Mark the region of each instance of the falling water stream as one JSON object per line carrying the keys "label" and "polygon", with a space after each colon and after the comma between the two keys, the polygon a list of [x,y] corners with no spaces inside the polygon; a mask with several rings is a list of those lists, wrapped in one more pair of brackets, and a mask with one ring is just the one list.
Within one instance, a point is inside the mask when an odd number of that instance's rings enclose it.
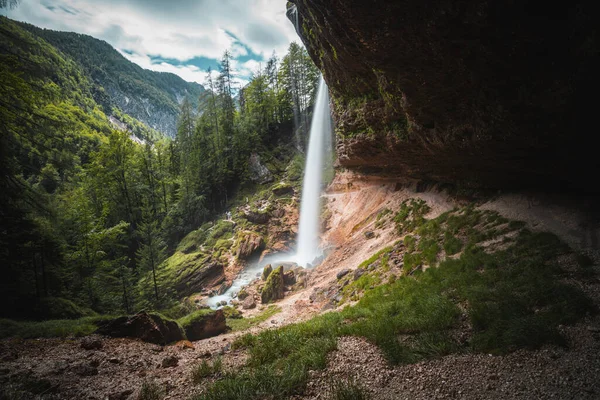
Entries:
{"label": "falling water stream", "polygon": [[323,254],[319,247],[320,241],[320,197],[326,144],[331,140],[331,122],[328,89],[323,77],[321,76],[311,125],[310,136],[304,174],[298,234],[298,243],[296,255],[296,261],[299,265],[307,267]]}
{"label": "falling water stream", "polygon": [[314,266],[323,254],[320,246],[320,198],[326,150],[331,140],[332,131],[329,104],[328,88],[322,76],[319,83],[318,92],[312,118],[308,149],[304,172],[299,224],[296,253],[290,254],[282,253],[269,255],[259,262],[251,262],[238,276],[233,282],[231,287],[223,294],[211,297],[206,301],[210,307],[216,308],[234,298],[241,288],[247,285],[261,274],[263,267],[268,264],[294,263],[300,266],[307,267]]}
{"label": "falling water stream", "polygon": [[[246,286],[260,275],[265,265],[270,264],[296,264],[303,267],[314,267],[322,259],[323,253],[320,247],[320,198],[325,157],[328,147],[331,142],[332,131],[328,89],[322,75],[319,81],[318,90],[311,123],[308,149],[304,172],[299,224],[297,242],[297,248],[295,254],[288,254],[282,253],[269,255],[262,260],[250,263],[238,276],[233,282],[231,287],[223,294],[211,297],[206,301],[211,308],[216,308],[234,298],[242,287]],[[288,16],[299,34],[298,18],[296,6],[294,4],[288,11]]]}

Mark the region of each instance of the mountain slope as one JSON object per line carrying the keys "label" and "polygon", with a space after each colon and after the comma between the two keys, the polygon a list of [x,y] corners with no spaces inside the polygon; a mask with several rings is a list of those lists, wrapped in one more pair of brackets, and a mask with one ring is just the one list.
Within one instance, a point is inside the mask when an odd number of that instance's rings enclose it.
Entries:
{"label": "mountain slope", "polygon": [[76,61],[81,66],[95,86],[94,99],[107,110],[116,107],[151,127],[172,137],[176,135],[176,124],[179,113],[179,103],[188,95],[194,106],[204,89],[200,84],[187,82],[173,74],[146,70],[129,61],[106,42],[89,36],[70,32],[62,32],[43,29],[24,23],[18,23],[21,27],[40,37]]}

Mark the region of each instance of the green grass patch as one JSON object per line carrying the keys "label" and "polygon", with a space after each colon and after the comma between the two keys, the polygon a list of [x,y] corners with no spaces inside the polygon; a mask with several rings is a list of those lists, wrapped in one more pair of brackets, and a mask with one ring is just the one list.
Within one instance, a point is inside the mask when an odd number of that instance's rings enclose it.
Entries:
{"label": "green grass patch", "polygon": [[195,384],[199,384],[206,378],[210,376],[214,376],[222,372],[222,359],[219,355],[211,364],[206,360],[204,360],[197,366],[192,370],[192,379]]}
{"label": "green grass patch", "polygon": [[396,228],[399,234],[401,234],[413,230],[422,225],[426,221],[424,217],[430,210],[430,208],[424,200],[420,199],[409,199],[402,202],[399,210],[394,217],[394,221],[396,224]]}
{"label": "green grass patch", "polygon": [[271,317],[280,312],[281,308],[275,305],[271,305],[266,308],[259,314],[253,317],[247,318],[227,318],[227,324],[231,329],[233,331],[243,331],[259,324],[267,320]]}
{"label": "green grass patch", "polygon": [[362,262],[357,268],[361,268],[365,269],[370,265],[374,263],[381,258],[385,257],[387,255],[389,259],[389,254],[392,250],[392,249],[391,245],[379,251],[372,256],[368,259]]}
{"label": "green grass patch", "polygon": [[430,266],[434,265],[437,259],[437,256],[440,250],[440,246],[435,239],[428,238],[420,241],[418,247],[418,248],[422,253],[422,257]]}
{"label": "green grass patch", "polygon": [[344,380],[335,380],[330,383],[327,392],[326,399],[331,400],[367,400],[371,398],[366,389],[361,385],[350,379]]}
{"label": "green grass patch", "polygon": [[144,381],[141,388],[137,400],[162,400],[165,396],[165,391],[161,385],[154,381]]}
{"label": "green grass patch", "polygon": [[17,321],[6,319],[0,319],[0,338],[7,338],[11,337],[27,339],[30,338],[42,338],[65,337],[75,336],[77,337],[89,335],[95,331],[101,323],[116,318],[111,316],[95,316],[93,317],[86,317],[78,319],[52,320],[38,322],[28,321]]}
{"label": "green grass patch", "polygon": [[463,245],[462,241],[453,235],[449,232],[445,232],[444,239],[443,248],[447,256],[452,255],[459,253],[462,249]]}

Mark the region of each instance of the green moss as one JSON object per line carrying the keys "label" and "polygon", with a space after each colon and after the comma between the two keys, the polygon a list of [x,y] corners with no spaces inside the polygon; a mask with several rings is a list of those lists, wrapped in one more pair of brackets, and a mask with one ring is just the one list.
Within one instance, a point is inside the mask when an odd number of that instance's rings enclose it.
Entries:
{"label": "green moss", "polygon": [[272,272],[273,270],[271,265],[269,264],[263,268],[262,276],[261,274],[261,279],[264,281],[266,281]]}
{"label": "green moss", "polygon": [[45,297],[40,300],[34,311],[35,315],[40,319],[77,319],[88,316],[96,316],[95,312],[89,309],[79,306],[72,301],[67,299],[55,297]]}
{"label": "green moss", "polygon": [[207,316],[215,313],[215,311],[211,309],[200,309],[177,320],[178,324],[185,330],[193,324],[193,323],[202,321]]}
{"label": "green moss", "polygon": [[283,279],[283,266],[278,266],[269,274],[261,293],[261,300],[263,304],[265,304],[281,298],[283,297],[283,290],[284,286]]}
{"label": "green moss", "polygon": [[222,308],[224,315],[227,319],[238,319],[242,318],[242,313],[237,309],[233,307],[229,306],[226,306]]}

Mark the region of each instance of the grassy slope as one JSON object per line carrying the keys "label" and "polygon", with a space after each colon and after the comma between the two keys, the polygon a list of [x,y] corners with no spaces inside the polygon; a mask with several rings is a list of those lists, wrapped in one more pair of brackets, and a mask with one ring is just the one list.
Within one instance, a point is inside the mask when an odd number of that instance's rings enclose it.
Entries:
{"label": "grassy slope", "polygon": [[[523,229],[523,224],[506,220],[495,213],[466,208],[449,212],[431,221],[425,220],[426,206],[410,200],[393,218],[400,235],[411,234],[394,246],[379,253],[361,266],[377,265],[352,284],[360,300],[356,305],[315,317],[309,321],[263,332],[255,336],[247,334],[234,343],[234,347],[247,349],[249,356],[246,366],[238,372],[226,373],[196,399],[256,399],[272,396],[281,397],[301,393],[308,379],[308,371],[325,368],[328,353],[336,348],[338,337],[346,335],[362,336],[379,346],[391,364],[411,363],[459,352],[481,352],[501,354],[520,348],[537,348],[546,343],[565,345],[564,339],[557,330],[558,325],[572,323],[594,309],[591,302],[580,290],[561,281],[567,275],[556,262],[557,255],[571,253],[570,249],[555,236],[545,233],[533,233]],[[391,256],[403,256],[405,264],[396,271],[387,262]],[[484,249],[483,242],[496,238],[502,247]],[[463,252],[452,258],[444,257],[444,247],[449,253]],[[458,340],[460,331],[467,333],[468,340]],[[583,265],[577,273],[581,277],[586,276],[586,269]],[[370,284],[361,284],[360,279],[371,279]],[[394,272],[398,277],[389,279]]]}

